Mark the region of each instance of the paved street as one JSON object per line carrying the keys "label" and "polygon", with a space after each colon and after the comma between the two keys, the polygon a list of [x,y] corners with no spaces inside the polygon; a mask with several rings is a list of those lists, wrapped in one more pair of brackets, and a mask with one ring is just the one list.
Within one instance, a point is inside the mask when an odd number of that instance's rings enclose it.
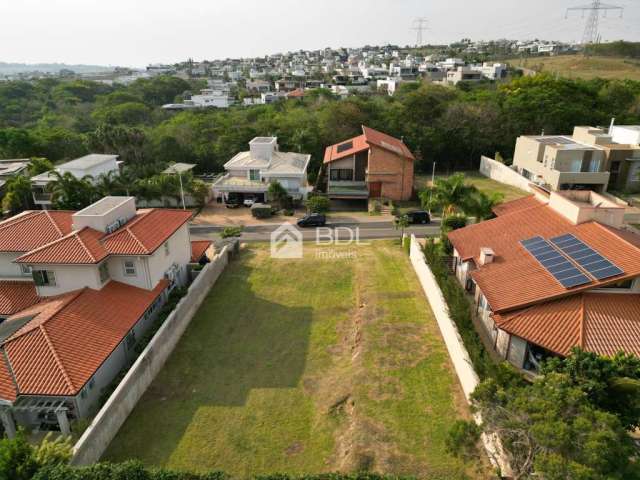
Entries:
{"label": "paved street", "polygon": [[[327,240],[330,234],[333,239],[346,241],[350,239],[355,240],[357,236],[359,240],[393,238],[399,236],[400,232],[396,230],[392,222],[385,221],[383,222],[349,222],[329,224],[319,229],[313,228],[299,229],[302,233],[304,240]],[[248,226],[243,229],[241,240],[246,241],[269,241],[271,233],[280,225],[262,225],[258,226]],[[193,225],[189,228],[192,234],[198,237],[216,239],[224,227],[209,225]],[[412,225],[405,231],[421,236],[435,236],[439,234],[440,228],[440,220],[434,220],[430,225]]]}

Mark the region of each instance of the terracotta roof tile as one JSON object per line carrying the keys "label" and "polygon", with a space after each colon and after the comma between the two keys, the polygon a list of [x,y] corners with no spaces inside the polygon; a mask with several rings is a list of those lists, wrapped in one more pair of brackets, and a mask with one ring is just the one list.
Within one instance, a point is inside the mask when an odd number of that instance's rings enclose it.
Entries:
{"label": "terracotta roof tile", "polygon": [[[167,286],[167,280],[161,280],[154,290],[149,291],[111,280],[104,288],[99,291],[87,288],[60,296],[19,313],[6,321],[12,321],[35,315],[33,319],[4,342],[2,348],[15,377],[19,394],[30,395],[76,395],[112,352],[153,302]],[[11,385],[0,367],[0,397],[10,400]]]}
{"label": "terracotta roof tile", "polygon": [[363,133],[367,142],[395,153],[410,159],[415,160],[415,157],[403,141],[384,133],[362,125]]}
{"label": "terracotta roof tile", "polygon": [[17,391],[16,386],[5,359],[3,352],[0,352],[0,398],[7,400],[12,402],[16,400],[17,396]]}
{"label": "terracotta roof tile", "polygon": [[212,242],[208,240],[195,240],[191,242],[191,262],[196,264],[200,260],[205,253],[208,248],[212,245]]}
{"label": "terracotta roof tile", "polygon": [[85,228],[79,231],[75,231],[64,237],[55,241],[33,250],[15,260],[18,263],[37,264],[41,263],[54,264],[91,264],[98,263],[108,256],[108,252],[101,243],[100,240],[105,234],[101,232],[90,228]]}
{"label": "terracotta roof tile", "polygon": [[107,251],[111,254],[135,255],[140,254],[150,254],[166,241],[175,231],[192,217],[193,213],[187,210],[167,209],[153,209],[144,211],[139,211],[138,215],[114,233],[106,236],[102,241]]}
{"label": "terracotta roof tile", "polygon": [[514,335],[518,336],[558,354],[567,356],[572,348],[577,346],[597,354],[611,356],[620,351],[640,355],[640,295],[597,292],[587,292],[558,300],[542,303],[522,310],[494,316],[497,324],[500,328]]}
{"label": "terracotta roof tile", "polygon": [[9,252],[26,252],[61,238],[70,233],[72,229],[72,216],[74,212],[64,211],[27,211],[0,223],[0,251]]}
{"label": "terracotta roof tile", "polygon": [[9,316],[28,307],[38,302],[39,299],[37,295],[34,283],[30,281],[0,281],[0,316]]}
{"label": "terracotta roof tile", "polygon": [[[360,135],[328,147],[325,149],[324,163],[327,163],[347,157],[359,152],[364,151],[369,149],[369,145],[366,141],[366,137],[364,135]],[[347,143],[352,142],[352,147],[338,153],[338,147]]]}
{"label": "terracotta roof tile", "polygon": [[519,212],[525,210],[532,208],[538,207],[545,204],[536,198],[535,194],[521,198],[500,204],[493,208],[493,212],[498,216],[505,215],[511,213]]}
{"label": "terracotta roof tile", "polygon": [[[640,249],[626,239],[628,233],[611,227],[605,227],[595,222],[588,222],[575,225],[546,205],[541,205],[500,216],[496,218],[453,231],[448,236],[454,247],[464,260],[473,259],[478,266],[480,247],[491,247],[496,254],[494,262],[473,271],[471,275],[486,297],[494,313],[518,308],[564,296],[605,284],[640,275]],[[567,290],[520,245],[519,241],[538,235],[547,238],[568,233],[572,233],[624,270],[624,275]]]}

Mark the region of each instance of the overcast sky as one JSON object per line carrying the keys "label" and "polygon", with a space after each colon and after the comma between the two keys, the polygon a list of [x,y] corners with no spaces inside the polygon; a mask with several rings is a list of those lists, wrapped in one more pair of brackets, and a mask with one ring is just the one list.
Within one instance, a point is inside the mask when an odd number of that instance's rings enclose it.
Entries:
{"label": "overcast sky", "polygon": [[[565,19],[565,7],[587,3],[589,0],[337,0],[37,0],[0,0],[0,62],[54,62],[138,66],[159,62],[176,62],[191,57],[196,60],[261,55],[292,50],[385,43],[414,44],[416,36],[411,27],[415,17],[423,16],[429,18],[429,30],[423,35],[426,43],[446,43],[465,37],[475,39],[518,38],[539,38],[569,41],[581,39],[585,21],[578,12]],[[604,40],[624,39],[640,41],[640,0],[609,1],[625,7],[624,18],[613,12],[601,20],[601,33]]]}

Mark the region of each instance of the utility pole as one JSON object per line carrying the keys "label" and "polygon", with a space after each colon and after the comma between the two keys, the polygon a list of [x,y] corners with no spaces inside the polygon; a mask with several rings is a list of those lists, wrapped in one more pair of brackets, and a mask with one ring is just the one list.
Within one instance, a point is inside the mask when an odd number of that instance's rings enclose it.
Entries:
{"label": "utility pole", "polygon": [[419,17],[414,20],[413,25],[411,29],[417,31],[416,42],[416,47],[421,47],[423,44],[423,34],[427,29],[428,20],[427,17]]}
{"label": "utility pole", "polygon": [[620,11],[620,19],[623,15],[624,8],[616,5],[606,4],[598,0],[593,0],[590,4],[581,6],[571,7],[566,10],[565,18],[568,18],[570,12],[574,11],[578,11],[582,12],[582,18],[588,11],[588,15],[581,43],[584,45],[599,43],[600,39],[599,30],[599,26],[600,12],[603,11],[603,17],[606,17],[608,11]]}

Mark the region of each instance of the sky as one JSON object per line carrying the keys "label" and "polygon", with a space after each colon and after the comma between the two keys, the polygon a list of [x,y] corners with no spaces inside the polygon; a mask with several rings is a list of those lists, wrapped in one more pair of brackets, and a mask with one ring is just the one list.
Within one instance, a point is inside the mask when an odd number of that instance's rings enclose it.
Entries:
{"label": "sky", "polygon": [[[150,63],[171,63],[192,58],[196,60],[258,56],[301,49],[317,49],[327,47],[354,47],[390,43],[402,45],[416,44],[416,32],[411,29],[415,17],[427,17],[428,29],[424,34],[425,43],[447,43],[467,37],[475,40],[505,38],[580,41],[586,18],[574,11],[565,19],[566,7],[587,4],[590,0],[316,0],[6,0],[0,0],[0,62],[85,64],[142,67]],[[600,21],[603,41],[620,39],[640,41],[640,0],[611,0],[607,2],[626,7],[623,19],[614,11]]]}

